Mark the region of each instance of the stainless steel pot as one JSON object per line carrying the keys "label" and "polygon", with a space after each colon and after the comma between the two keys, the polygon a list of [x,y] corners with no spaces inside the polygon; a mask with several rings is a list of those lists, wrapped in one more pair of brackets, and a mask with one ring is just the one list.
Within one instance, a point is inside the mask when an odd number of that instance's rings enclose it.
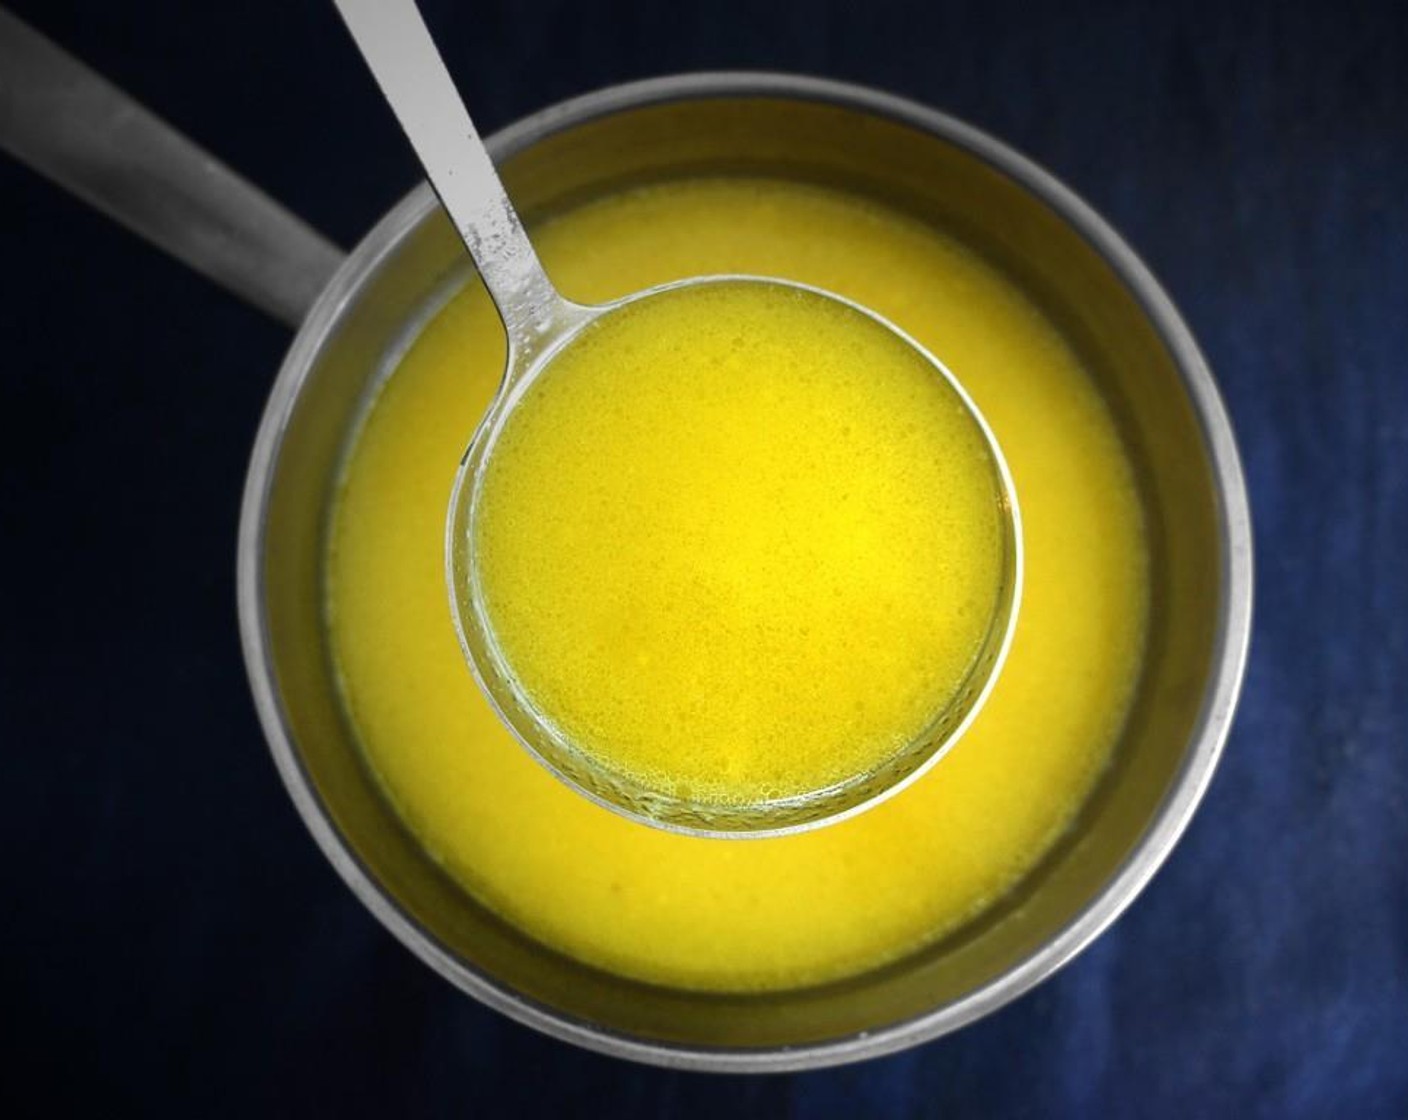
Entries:
{"label": "stainless steel pot", "polygon": [[[1071,959],[1130,903],[1176,843],[1212,775],[1237,699],[1249,637],[1252,573],[1247,499],[1231,429],[1208,369],[1173,305],[1135,255],[1100,218],[1045,172],[993,139],[934,110],[850,85],[769,74],[700,74],[615,87],[543,110],[488,141],[513,195],[528,216],[650,178],[721,171],[779,174],[841,184],[897,204],[948,229],[1006,267],[1036,295],[1078,346],[1117,418],[1137,466],[1152,539],[1154,596],[1148,665],[1113,766],[1071,833],[1013,896],[961,933],[880,971],[815,989],[758,996],[704,995],[644,985],[582,965],[534,942],[487,911],[451,882],[409,835],[371,780],[339,701],[323,622],[325,534],[339,469],[371,394],[462,269],[462,249],[426,186],[418,187],[382,219],[336,269],[300,326],[274,386],[252,456],[242,513],[238,561],[239,622],[255,700],[279,773],[316,841],[353,891],[392,933],[440,974],[484,1003],[546,1033],[610,1054],[668,1066],[721,1071],[780,1071],[849,1062],[913,1046],[967,1024],[1022,994]],[[260,274],[303,277],[262,302],[276,313],[296,319],[299,295],[328,260],[326,244],[290,225],[223,281],[257,299]],[[236,183],[233,226],[267,228],[274,206]],[[209,254],[149,227],[144,231],[209,272]],[[142,222],[109,196],[104,205],[140,227]],[[209,203],[209,192],[191,179],[183,189]]]}

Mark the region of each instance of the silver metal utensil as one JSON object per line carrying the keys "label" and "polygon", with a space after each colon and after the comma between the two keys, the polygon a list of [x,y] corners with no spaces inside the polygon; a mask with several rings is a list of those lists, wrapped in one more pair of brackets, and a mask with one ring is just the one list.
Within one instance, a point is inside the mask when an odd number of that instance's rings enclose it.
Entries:
{"label": "silver metal utensil", "polygon": [[[454,484],[446,531],[446,569],[452,612],[463,651],[485,695],[525,748],[553,773],[596,802],[642,822],[675,831],[718,836],[759,836],[802,830],[848,817],[899,791],[931,767],[971,724],[995,683],[1015,629],[1022,578],[1021,534],[1015,488],[997,441],[971,398],[947,369],[911,337],[866,308],[828,292],[775,278],[728,276],[697,277],[642,290],[606,304],[583,305],[563,297],[548,278],[413,0],[334,0],[337,7],[477,267],[508,333],[507,367],[496,396],[470,442]],[[607,767],[577,747],[534,703],[496,641],[480,584],[474,532],[487,462],[513,409],[556,354],[594,324],[632,304],[684,288],[742,282],[801,288],[866,315],[904,341],[954,390],[986,445],[992,467],[993,499],[1002,514],[1004,579],[984,642],[952,699],[913,740],[875,769],[820,790],[748,804],[707,803],[683,798]]]}

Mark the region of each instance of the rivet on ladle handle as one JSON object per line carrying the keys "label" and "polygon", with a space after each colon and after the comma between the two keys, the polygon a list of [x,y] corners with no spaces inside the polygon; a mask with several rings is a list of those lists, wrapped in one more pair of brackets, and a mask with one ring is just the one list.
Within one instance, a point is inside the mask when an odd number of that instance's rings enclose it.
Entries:
{"label": "rivet on ladle handle", "polygon": [[460,97],[416,5],[410,0],[333,0],[351,34],[416,153],[430,181],[470,253],[507,329],[510,345],[510,371],[528,367],[534,354],[579,319],[576,306],[564,300],[549,280]]}

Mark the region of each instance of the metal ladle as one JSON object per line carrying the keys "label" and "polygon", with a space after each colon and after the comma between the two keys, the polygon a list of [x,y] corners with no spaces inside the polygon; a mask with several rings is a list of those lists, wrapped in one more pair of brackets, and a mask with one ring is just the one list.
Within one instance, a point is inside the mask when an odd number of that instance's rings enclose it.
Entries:
{"label": "metal ladle", "polygon": [[[850,816],[898,791],[930,767],[972,722],[995,682],[1015,628],[1022,578],[1022,554],[1018,507],[1010,473],[990,428],[959,382],[915,340],[869,309],[819,289],[785,280],[744,276],[704,276],[656,286],[605,304],[583,305],[564,298],[549,280],[413,0],[333,0],[471,256],[507,330],[508,354],[504,377],[461,462],[454,486],[447,523],[446,566],[452,611],[462,649],[484,693],[522,745],[548,769],[583,794],[618,813],[669,830],[715,836],[758,836],[797,831]],[[911,744],[880,769],[824,789],[752,805],[715,805],[687,801],[609,771],[576,747],[537,710],[498,648],[479,587],[472,532],[485,466],[497,438],[517,402],[563,348],[594,323],[635,302],[684,287],[742,281],[803,289],[858,311],[897,335],[951,385],[983,436],[992,461],[995,499],[1004,511],[1005,579],[986,641],[949,706]]]}

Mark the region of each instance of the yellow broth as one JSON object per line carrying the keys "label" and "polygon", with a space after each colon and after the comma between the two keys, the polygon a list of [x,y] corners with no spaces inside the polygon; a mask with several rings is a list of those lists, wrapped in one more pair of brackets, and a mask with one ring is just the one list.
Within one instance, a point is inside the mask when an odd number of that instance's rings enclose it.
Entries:
{"label": "yellow broth", "polygon": [[555,728],[596,764],[644,789],[707,805],[742,806],[815,792],[872,774],[919,740],[957,697],[998,615],[1005,575],[1002,482],[981,428],[956,390],[915,347],[857,309],[803,289],[736,281],[676,289],[645,298],[601,319],[554,358],[509,415],[487,462],[474,530],[478,578],[497,645],[519,685]]}
{"label": "yellow broth", "polygon": [[494,718],[463,661],[447,608],[442,551],[446,507],[456,464],[500,377],[506,346],[495,313],[477,283],[458,295],[422,332],[380,394],[352,451],[335,515],[329,557],[329,621],[345,699],[369,762],[411,832],[465,890],[535,939],[584,961],[640,980],[702,990],[776,990],[844,977],[901,957],[961,926],[1010,892],[1060,837],[1100,776],[1122,727],[1142,659],[1148,595],[1147,557],[1134,478],[1111,417],[1063,335],[1012,279],[944,233],[873,202],[822,187],[770,180],[704,179],[664,183],[598,200],[556,216],[533,231],[545,264],[568,296],[593,302],[693,274],[778,275],[837,292],[889,317],[945,361],[988,417],[1012,471],[1023,514],[1027,581],[1014,643],[998,685],[974,726],[938,766],[895,798],[849,821],[794,836],[738,841],[683,837],[626,820],[582,798],[535,763]]}

